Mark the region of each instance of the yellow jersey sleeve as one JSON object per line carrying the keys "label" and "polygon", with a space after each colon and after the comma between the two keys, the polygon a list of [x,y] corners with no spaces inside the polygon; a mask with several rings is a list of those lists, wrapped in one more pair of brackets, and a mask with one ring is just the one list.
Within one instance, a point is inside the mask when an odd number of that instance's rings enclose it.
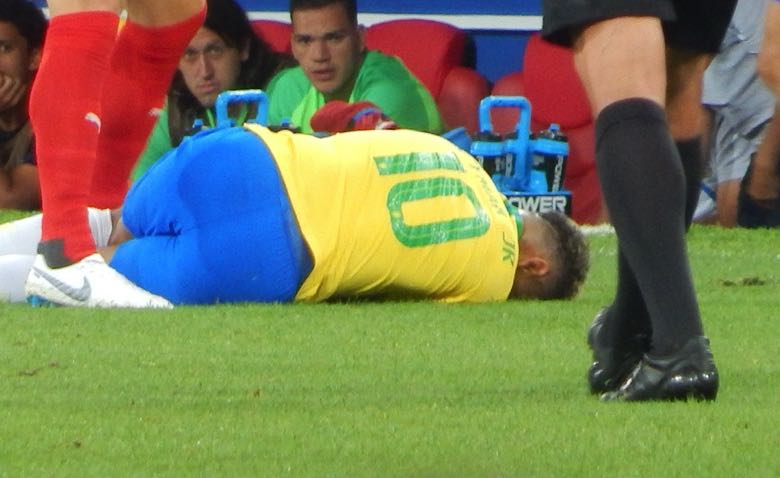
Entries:
{"label": "yellow jersey sleeve", "polygon": [[276,161],[303,236],[313,257],[314,268],[297,293],[296,300],[316,301],[333,297],[376,296],[391,298],[429,298],[447,301],[489,301],[506,299],[511,288],[518,259],[518,234],[515,220],[506,210],[503,198],[489,177],[471,156],[439,136],[410,130],[349,132],[323,138],[285,132],[275,133],[256,125],[245,125],[264,141]]}

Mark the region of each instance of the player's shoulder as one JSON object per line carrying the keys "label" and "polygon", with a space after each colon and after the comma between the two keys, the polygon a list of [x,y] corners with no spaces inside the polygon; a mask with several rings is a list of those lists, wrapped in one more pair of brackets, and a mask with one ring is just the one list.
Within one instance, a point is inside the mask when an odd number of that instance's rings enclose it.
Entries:
{"label": "player's shoulder", "polygon": [[371,79],[391,83],[395,80],[414,77],[411,71],[396,57],[377,51],[372,50],[367,52],[363,63],[361,67],[360,76]]}

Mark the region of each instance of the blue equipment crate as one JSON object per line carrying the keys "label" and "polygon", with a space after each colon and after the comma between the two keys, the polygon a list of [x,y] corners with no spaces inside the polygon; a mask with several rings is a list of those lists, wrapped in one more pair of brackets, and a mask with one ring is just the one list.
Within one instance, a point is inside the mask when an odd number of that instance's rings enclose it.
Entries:
{"label": "blue equipment crate", "polygon": [[[571,192],[563,189],[563,180],[565,176],[565,164],[568,157],[569,148],[557,125],[551,125],[549,129],[538,135],[531,135],[530,130],[531,104],[526,98],[519,96],[488,96],[481,101],[479,111],[479,134],[470,143],[469,150],[489,173],[500,192],[506,196],[513,205],[526,211],[541,212],[556,211],[571,215],[572,199]],[[493,131],[490,113],[493,108],[515,108],[519,110],[519,116],[514,133],[502,137]]]}

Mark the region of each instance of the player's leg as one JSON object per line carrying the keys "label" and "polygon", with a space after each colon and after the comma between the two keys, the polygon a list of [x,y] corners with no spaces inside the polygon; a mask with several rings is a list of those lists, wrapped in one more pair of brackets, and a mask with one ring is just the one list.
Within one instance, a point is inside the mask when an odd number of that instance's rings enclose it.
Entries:
{"label": "player's leg", "polygon": [[758,59],[758,68],[759,74],[764,81],[777,98],[780,99],[780,1],[776,0],[772,0],[767,6],[765,17],[764,35]]}
{"label": "player's leg", "polygon": [[[631,6],[608,2],[573,2],[551,0],[544,2],[544,16],[543,35],[548,39],[574,48],[577,70],[589,96],[595,118],[599,118],[605,108],[614,105],[616,122],[621,124],[620,115],[631,115],[620,111],[635,107],[640,122],[647,114],[659,116],[665,101],[664,47],[660,23],[656,17],[673,18],[673,8],[666,2],[657,2],[651,10],[648,4]],[[648,313],[639,287],[621,242],[618,247],[618,277],[616,294],[613,303],[597,315],[589,329],[588,340],[594,354],[594,361],[587,374],[592,393],[600,393],[617,388],[628,375],[649,347],[650,327]],[[604,157],[614,143],[621,143],[620,134],[612,132],[604,143],[597,135],[597,165],[599,169],[612,166],[603,163],[609,159]],[[594,26],[584,32],[589,36],[586,42],[580,33],[583,25]],[[635,132],[631,131],[625,141],[631,141]],[[604,48],[604,56],[597,53],[598,48]],[[619,184],[624,178],[617,177],[613,179]],[[637,161],[624,161],[629,167]],[[630,18],[614,18],[632,14]],[[600,121],[606,125],[606,117]]]}
{"label": "player's leg", "polygon": [[[95,167],[97,142],[101,123],[100,93],[103,89],[116,34],[118,1],[110,0],[55,0],[49,4],[54,17],[44,51],[44,57],[33,91],[31,102],[31,116],[36,134],[44,212],[42,241],[38,248],[42,256],[37,258],[26,287],[29,295],[48,301],[95,307],[169,306],[154,296],[143,299],[136,288],[123,292],[126,282],[105,264],[89,240],[85,217]],[[184,6],[185,0],[166,2],[141,2],[151,11],[141,15],[142,21],[165,21],[195,14]],[[92,294],[81,294],[85,289],[77,284],[93,283],[85,276],[93,273],[105,282],[115,278],[115,288],[92,288]],[[202,8],[202,0],[192,0],[193,10]],[[109,295],[101,298],[94,293],[104,289]],[[79,262],[88,258],[84,265]]]}
{"label": "player's leg", "polygon": [[[41,237],[41,229],[42,215],[38,214],[0,225],[0,279],[0,301],[22,302],[25,298],[24,292],[26,280],[29,274],[36,256],[37,246]],[[94,242],[97,247],[107,246],[112,230],[111,212],[107,210],[100,210],[89,207],[88,214],[89,225]]]}
{"label": "player's leg", "polygon": [[35,259],[35,254],[7,254],[5,255],[0,255],[0,276],[2,279],[0,282],[0,302],[19,303],[25,301],[25,282]]}
{"label": "player's leg", "polygon": [[[650,317],[640,288],[622,246],[618,248],[618,284],[613,304],[599,313],[591,327],[588,338],[591,349],[606,348],[617,357],[611,360],[606,358],[597,359],[589,371],[589,382],[592,392],[600,393],[613,389],[627,377],[644,352],[649,350],[651,336]],[[698,200],[702,170],[701,138],[702,120],[700,103],[701,93],[701,83],[687,80],[693,76],[701,77],[709,59],[698,54],[676,53],[666,59],[672,67],[667,81],[666,112],[672,134],[676,141],[677,150],[682,162],[685,182],[685,227],[690,226]],[[623,345],[615,348],[605,344],[618,343]]]}
{"label": "player's leg", "polygon": [[[137,238],[148,236],[175,236],[185,229],[193,226],[192,218],[183,206],[179,187],[189,185],[191,180],[186,170],[193,157],[199,154],[204,137],[223,134],[217,129],[209,129],[183,141],[181,145],[168,152],[154,164],[141,178],[134,182],[125,199],[121,213],[121,227],[128,231],[129,236]],[[215,167],[219,167],[221,163],[216,161]],[[216,175],[220,174],[217,170]]]}
{"label": "player's leg", "polygon": [[[6,223],[0,225],[0,256],[11,254],[35,255],[41,235],[42,214],[38,214]],[[96,247],[102,247],[107,245],[112,232],[112,226],[111,211],[92,208],[88,208],[88,223],[92,240]]]}
{"label": "player's leg", "polygon": [[666,111],[671,135],[674,139],[683,168],[685,179],[685,221],[686,229],[691,225],[693,214],[697,205],[704,166],[704,160],[702,150],[702,137],[704,126],[704,111],[701,104],[702,92],[702,81],[704,73],[714,55],[675,49],[668,49],[667,54],[667,66],[668,78]]}
{"label": "player's leg", "polygon": [[158,0],[150,1],[128,0],[128,18],[120,32],[110,64],[101,102],[102,110],[102,127],[97,150],[97,161],[91,187],[90,204],[99,207],[119,207],[127,190],[130,172],[144,148],[149,134],[164,104],[165,96],[183,50],[202,24],[205,15],[204,0]]}
{"label": "player's leg", "polygon": [[[686,255],[683,233],[687,222],[685,180],[677,150],[669,148],[669,135],[663,116],[646,108],[644,119],[632,118],[616,115],[612,104],[599,114],[597,144],[619,145],[620,139],[613,137],[610,144],[607,126],[627,137],[625,122],[639,122],[634,132],[642,130],[659,148],[647,156],[642,141],[634,142],[634,163],[638,168],[640,175],[618,165],[617,157],[630,158],[630,147],[616,153],[609,149],[603,153],[600,172],[604,177],[605,193],[618,208],[611,211],[622,249],[640,287],[652,324],[652,348],[642,359],[636,370],[617,392],[606,397],[632,400],[695,397],[713,399],[717,391],[717,372],[702,328]],[[716,2],[675,2],[679,30],[665,32],[672,45],[706,53],[714,53],[720,44],[734,7],[734,1]],[[707,62],[706,57],[690,54],[682,57],[675,67],[688,74],[691,85],[677,85],[676,80],[683,77],[678,70],[670,74],[673,104],[671,116],[674,122],[674,132],[684,143],[700,133],[699,104],[701,75]],[[691,149],[682,151],[693,164],[698,161],[698,143]],[[695,20],[707,17],[712,22],[701,29]],[[640,220],[632,220],[631,216],[642,211],[650,213]],[[633,191],[624,188],[626,183],[641,186]],[[684,385],[672,377],[684,377]]]}
{"label": "player's leg", "polygon": [[[780,116],[780,105],[776,105],[774,118],[769,123],[765,138],[754,157],[742,183],[738,203],[738,224],[744,227],[780,226]],[[758,58],[758,73],[766,85],[780,101],[780,1],[772,0],[767,5],[764,24],[764,33]]]}
{"label": "player's leg", "polygon": [[118,13],[121,5],[119,0],[47,0],[47,5],[49,9],[49,14],[52,19],[62,15],[87,12],[98,12],[102,11],[109,12]]}
{"label": "player's leg", "polygon": [[44,47],[41,65],[31,92],[30,117],[36,136],[36,146],[43,207],[42,236],[37,255],[25,285],[26,294],[35,302],[51,302],[64,305],[94,307],[170,307],[168,302],[141,291],[112,271],[97,253],[87,224],[87,206],[100,124],[100,97],[116,35],[119,3],[115,0],[50,0],[49,5],[52,18]]}
{"label": "player's leg", "polygon": [[743,227],[780,227],[780,104],[775,109],[774,117],[768,123],[764,137],[754,156],[741,184],[739,193],[737,219],[738,224]]}
{"label": "player's leg", "polygon": [[757,126],[746,135],[741,132],[722,124],[713,137],[713,143],[711,157],[713,170],[717,181],[716,191],[717,219],[718,224],[724,227],[733,227],[737,225],[739,199],[742,181],[746,178],[749,165],[760,147],[769,121]]}
{"label": "player's leg", "polygon": [[704,72],[719,51],[736,6],[736,0],[675,0],[676,21],[665,25],[665,32],[667,43],[667,101],[666,110],[671,134],[675,141],[685,174],[686,190],[685,216],[686,228],[690,226],[699,194],[699,187],[703,173],[702,137],[706,124],[702,101]]}
{"label": "player's leg", "polygon": [[[606,201],[619,238],[621,253],[638,284],[652,324],[652,351],[655,357],[671,357],[680,354],[690,355],[688,347],[701,348],[701,324],[687,260],[684,238],[685,218],[685,178],[678,153],[670,135],[664,109],[666,92],[664,37],[659,19],[652,17],[623,17],[594,24],[584,28],[575,45],[575,62],[591,99],[597,121],[597,163]],[[656,390],[663,383],[645,384],[634,380],[625,383],[650,387],[649,394],[634,393],[634,386],[618,396],[631,399],[664,398],[666,394],[676,394],[678,390]],[[646,371],[649,361],[646,355],[639,364]],[[623,76],[617,75],[622,65]],[[618,322],[628,320],[618,316]],[[701,390],[709,395],[711,390]]]}
{"label": "player's leg", "polygon": [[[191,304],[252,301],[269,302],[292,300],[309,269],[307,254],[273,159],[257,136],[241,128],[208,130],[185,142],[170,155],[156,164],[129,192],[123,213],[123,220],[135,238],[118,246],[111,262],[112,266],[140,285],[177,303]],[[214,160],[225,156],[231,157],[227,163]],[[167,208],[160,208],[161,197]]]}
{"label": "player's leg", "polygon": [[[611,204],[626,201],[637,203],[641,196],[651,196],[644,201],[652,201],[652,192],[620,190],[630,183],[642,182],[641,175],[646,169],[652,169],[655,158],[650,159],[633,156],[631,141],[644,141],[651,137],[637,138],[637,129],[645,127],[654,133],[651,148],[656,149],[655,154],[661,157],[669,153],[657,149],[669,149],[669,139],[664,137],[663,107],[665,99],[664,51],[663,38],[658,19],[651,17],[617,19],[601,23],[583,31],[575,48],[575,61],[591,101],[597,121],[597,163],[608,208],[620,238],[618,256],[618,281],[613,304],[598,315],[589,332],[589,343],[597,351],[608,352],[595,354],[595,361],[588,374],[592,391],[598,393],[617,388],[628,375],[649,347],[650,333],[649,317],[644,298],[630,262],[628,249],[635,248],[629,232],[622,232],[628,228],[635,233],[634,226],[625,224],[627,218],[640,215],[634,204]],[[639,80],[633,84],[622,84],[616,89],[604,88],[597,84],[605,77],[616,78],[621,67]],[[620,38],[628,37],[632,43],[639,38],[630,34],[632,30],[642,32],[642,36],[651,48],[636,48],[642,55],[631,55],[629,45],[621,45]],[[595,52],[597,48],[605,48],[613,53],[609,58],[600,59]],[[670,175],[673,180],[682,176],[676,171]],[[605,67],[598,66],[603,60]]]}
{"label": "player's leg", "polygon": [[38,214],[6,223],[0,225],[0,256],[12,254],[36,255],[37,247],[41,237],[41,228],[42,214]]}
{"label": "player's leg", "polygon": [[[38,301],[45,302],[36,294],[30,294],[30,278],[34,278],[33,283],[44,281],[53,285],[53,291],[44,301],[61,305],[84,306],[92,306],[95,297],[110,298],[118,289],[122,294],[119,302],[115,304],[106,303],[101,306],[158,308],[171,306],[167,301],[140,289],[106,265],[104,261],[96,254],[88,256],[75,264],[53,272],[43,264],[41,255],[36,255],[36,249],[41,233],[41,214],[3,225],[0,229],[0,275],[3,279],[0,288],[0,297],[7,294],[12,301],[20,301],[26,294],[33,305]],[[89,208],[89,225],[95,248],[106,247],[112,234],[113,223],[111,211]],[[20,295],[20,291],[26,291],[24,295]]]}
{"label": "player's leg", "polygon": [[[112,266],[145,289],[164,297],[175,304],[207,304],[245,302],[291,302],[306,275],[298,271],[308,271],[300,257],[296,255],[296,248],[290,238],[295,237],[294,228],[288,228],[284,218],[293,216],[272,206],[266,209],[253,211],[237,216],[227,217],[220,222],[204,224],[194,229],[186,229],[175,235],[143,236],[118,245],[107,259]],[[302,246],[298,246],[298,251],[305,251]]]}
{"label": "player's leg", "polygon": [[[41,256],[35,252],[41,233],[41,214],[3,225],[0,229],[0,275],[3,279],[0,288],[0,298],[5,293],[14,301],[21,301],[24,297],[19,291],[29,291],[29,277],[41,277],[56,285],[53,296],[47,297],[46,301],[62,305],[91,306],[93,300],[92,296],[109,297],[119,290],[123,294],[115,307],[170,307],[168,302],[139,288],[107,266],[103,260],[91,255],[74,265],[56,270],[56,276],[41,263]],[[107,247],[113,227],[112,211],[88,208],[88,221],[95,248]],[[31,302],[39,300],[37,295],[33,295]],[[83,272],[88,268],[88,273]]]}
{"label": "player's leg", "polygon": [[57,268],[71,264],[95,252],[89,233],[86,217],[87,199],[95,157],[95,148],[100,127],[100,93],[108,67],[108,60],[113,49],[118,21],[118,0],[49,0],[51,20],[39,70],[31,91],[30,116],[36,138],[36,149],[44,213],[41,250],[49,266]]}

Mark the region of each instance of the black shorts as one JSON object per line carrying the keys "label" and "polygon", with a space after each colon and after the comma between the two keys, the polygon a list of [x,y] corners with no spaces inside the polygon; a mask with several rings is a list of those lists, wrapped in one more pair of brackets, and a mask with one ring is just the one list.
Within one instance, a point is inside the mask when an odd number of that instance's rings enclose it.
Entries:
{"label": "black shorts", "polygon": [[543,22],[542,35],[546,40],[566,46],[571,46],[578,31],[583,27],[601,20],[625,16],[653,16],[662,19],[667,46],[706,53],[717,53],[736,6],[736,0],[543,0]]}

